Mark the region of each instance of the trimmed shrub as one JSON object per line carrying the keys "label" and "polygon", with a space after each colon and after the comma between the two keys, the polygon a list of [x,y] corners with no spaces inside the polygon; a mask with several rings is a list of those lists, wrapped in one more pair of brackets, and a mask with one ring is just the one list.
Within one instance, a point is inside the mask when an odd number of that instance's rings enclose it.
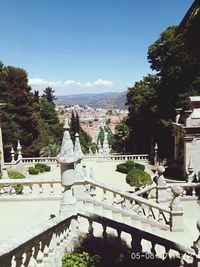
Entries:
{"label": "trimmed shrub", "polygon": [[51,171],[51,167],[47,165],[46,165],[44,169],[45,172],[50,172]]}
{"label": "trimmed shrub", "polygon": [[36,167],[34,168],[40,171],[38,172],[42,172],[40,173],[44,172],[44,169],[47,165],[43,163],[36,163],[34,167]]}
{"label": "trimmed shrub", "polygon": [[[24,179],[25,177],[23,174],[17,171],[11,170],[9,170],[8,173],[9,178],[12,179]],[[21,184],[17,184],[19,185],[14,186],[15,192],[18,196],[19,195],[23,194],[23,185]]]}
{"label": "trimmed shrub", "polygon": [[129,160],[124,163],[119,164],[116,166],[116,170],[122,173],[128,174],[130,170],[134,168],[139,169],[144,171],[145,167],[144,165],[137,163],[133,162],[135,161]]}
{"label": "trimmed shrub", "polygon": [[22,179],[26,177],[21,173],[17,171],[11,170],[9,170],[8,173],[9,178],[12,179]]}
{"label": "trimmed shrub", "polygon": [[29,174],[33,175],[37,175],[39,172],[39,170],[33,167],[29,167],[28,170]]}
{"label": "trimmed shrub", "polygon": [[69,252],[65,253],[62,259],[62,267],[74,267],[78,266],[83,267],[95,267],[98,262],[100,257],[96,255],[92,256],[89,253],[85,252],[81,253],[73,252]]}
{"label": "trimmed shrub", "polygon": [[138,188],[143,186],[152,184],[152,180],[150,175],[142,170],[140,169],[135,168],[131,170],[130,171],[127,175],[126,178],[126,182],[132,186],[136,187]]}

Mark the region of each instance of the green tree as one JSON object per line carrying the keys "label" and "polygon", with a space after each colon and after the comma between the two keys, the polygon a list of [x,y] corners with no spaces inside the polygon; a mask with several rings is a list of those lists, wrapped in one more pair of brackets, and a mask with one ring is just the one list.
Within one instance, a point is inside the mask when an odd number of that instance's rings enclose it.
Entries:
{"label": "green tree", "polygon": [[48,87],[44,89],[43,92],[42,99],[46,99],[46,100],[54,105],[55,105],[54,102],[55,99],[56,101],[56,98],[54,94],[55,93],[55,89],[54,91],[51,87]]}
{"label": "green tree", "polygon": [[42,98],[39,103],[40,111],[40,113],[45,125],[45,128],[48,134],[50,140],[48,141],[51,143],[55,143],[60,146],[63,134],[63,124],[59,122],[58,114],[53,103],[44,98]]}
{"label": "green tree", "polygon": [[[135,83],[133,87],[128,88],[127,99],[126,105],[128,105],[129,113],[127,121],[123,122],[118,126],[117,130],[117,134],[118,140],[121,135],[122,141],[118,144],[125,142],[127,150],[138,153],[146,153],[150,152],[150,145],[152,139],[157,139],[158,130],[158,126],[159,122],[158,119],[157,92],[159,84],[159,79],[154,75],[148,75],[140,81]],[[125,125],[127,124],[130,130],[130,135]],[[128,134],[129,140],[126,139]],[[125,135],[123,138],[123,134]],[[127,134],[124,133],[127,132]]]}
{"label": "green tree", "polygon": [[1,63],[0,74],[0,100],[6,102],[7,104],[2,120],[3,138],[4,145],[5,159],[8,160],[11,146],[15,146],[18,139],[21,140],[23,151],[23,156],[38,156],[40,148],[41,143],[45,144],[49,140],[43,127],[43,122],[40,116],[37,103],[35,102],[33,93],[31,92],[31,88],[28,83],[27,73],[23,69],[17,68],[10,66],[3,66]]}
{"label": "green tree", "polygon": [[114,151],[120,153],[125,153],[123,152],[127,151],[127,144],[130,133],[130,130],[127,124],[126,120],[122,120],[115,128],[115,133],[113,139],[114,137],[113,145],[112,147]]}
{"label": "green tree", "polygon": [[55,157],[59,154],[60,150],[60,145],[59,145],[55,143],[54,144],[50,144],[46,146],[43,147],[40,151],[40,156],[43,157]]}

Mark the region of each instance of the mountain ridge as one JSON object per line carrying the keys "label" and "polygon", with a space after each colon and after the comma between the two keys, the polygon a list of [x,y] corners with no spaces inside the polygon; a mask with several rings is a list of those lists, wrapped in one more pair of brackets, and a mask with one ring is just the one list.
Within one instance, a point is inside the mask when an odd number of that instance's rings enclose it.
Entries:
{"label": "mountain ridge", "polygon": [[86,105],[90,106],[94,108],[126,108],[125,104],[127,91],[122,91],[124,92],[115,92],[95,93],[86,93],[74,95],[70,95],[56,96],[55,104],[75,105],[76,104],[82,105]]}

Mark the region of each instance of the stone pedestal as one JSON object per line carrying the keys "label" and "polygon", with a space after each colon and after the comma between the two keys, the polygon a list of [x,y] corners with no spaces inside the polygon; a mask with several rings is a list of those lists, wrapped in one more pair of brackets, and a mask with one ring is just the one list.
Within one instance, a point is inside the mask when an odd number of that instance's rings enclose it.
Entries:
{"label": "stone pedestal", "polygon": [[167,186],[163,185],[165,186],[158,186],[160,185],[157,186],[156,199],[157,203],[166,202],[168,198],[167,195]]}
{"label": "stone pedestal", "polygon": [[183,208],[181,205],[180,198],[180,194],[182,194],[183,190],[180,186],[176,185],[173,185],[171,188],[173,195],[174,196],[171,203],[170,204],[171,213],[170,217],[170,221],[171,231],[183,231],[183,215],[184,213]]}
{"label": "stone pedestal", "polygon": [[171,231],[178,232],[178,231],[182,231],[184,230],[183,225],[183,216],[184,212],[183,210],[181,211],[173,211],[171,212],[170,223],[171,227]]}
{"label": "stone pedestal", "polygon": [[165,167],[163,166],[158,166],[157,171],[157,182],[156,195],[156,199],[157,203],[163,202],[167,201],[167,184],[164,177]]}

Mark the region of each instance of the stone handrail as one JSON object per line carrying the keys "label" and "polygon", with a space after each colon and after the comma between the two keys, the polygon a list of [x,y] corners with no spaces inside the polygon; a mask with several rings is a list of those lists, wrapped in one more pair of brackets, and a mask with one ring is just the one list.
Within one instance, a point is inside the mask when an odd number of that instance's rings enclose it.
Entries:
{"label": "stone handrail", "polygon": [[[200,183],[195,183],[181,182],[183,183],[178,183],[178,187],[179,186],[183,188],[183,193],[182,191],[181,197],[184,201],[184,199],[190,200],[188,199],[198,199],[200,195]],[[170,187],[174,186],[174,183],[167,183],[167,188],[172,188]]]}
{"label": "stone handrail", "polygon": [[104,161],[114,161],[131,160],[148,160],[149,156],[148,154],[140,154],[130,155],[126,155],[120,154],[122,155],[109,154],[111,155],[84,155],[84,160],[93,160],[97,161],[95,160]]}
{"label": "stone handrail", "polygon": [[4,165],[7,166],[14,166],[19,164],[20,163],[28,164],[39,163],[49,163],[47,164],[57,163],[57,157],[33,157],[31,158],[23,158],[19,159],[12,163],[13,162],[5,162]]}
{"label": "stone handrail", "polygon": [[[82,217],[88,221],[88,225],[87,236],[95,238],[93,224],[95,222],[102,225],[102,233],[101,235],[103,239],[108,239],[108,228],[116,229],[118,238],[120,239],[122,234],[124,233],[129,235],[131,240],[131,251],[137,253],[145,252],[153,254],[155,258],[158,257],[162,258],[164,253],[170,258],[170,252],[177,252],[174,254],[181,257],[184,255],[187,260],[187,254],[190,254],[192,261],[196,255],[194,251],[179,244],[145,231],[141,231],[134,227],[111,219],[79,209],[73,212],[72,212],[65,216],[59,216],[50,220],[47,222],[32,229],[28,232],[12,240],[0,240],[1,245],[0,248],[0,267],[10,267],[19,266],[30,267],[48,266],[61,267],[62,257],[65,251],[72,252],[77,244],[79,235],[82,234],[81,224],[79,224],[79,221]],[[151,245],[148,249],[144,246],[146,241],[150,242]],[[160,246],[162,250],[161,254],[158,249]]]}
{"label": "stone handrail", "polygon": [[39,180],[38,177],[36,181],[36,179],[0,179],[0,200],[5,200],[11,197],[16,199],[17,191],[17,187],[18,185],[22,185],[23,187],[21,195],[17,196],[20,198],[25,197],[30,198],[47,197],[51,197],[49,198],[55,197],[55,196],[60,198],[62,194],[63,188],[60,181],[58,180],[45,180],[40,178]]}
{"label": "stone handrail", "polygon": [[88,195],[94,199],[97,199],[103,203],[119,207],[123,209],[128,210],[135,212],[139,215],[161,223],[169,226],[172,214],[171,210],[160,205],[147,199],[145,199],[137,195],[123,192],[118,189],[105,185],[102,183],[92,180],[76,180],[73,185],[85,186],[85,190],[88,194]]}
{"label": "stone handrail", "polygon": [[140,196],[144,196],[145,194],[149,195],[147,194],[152,191],[154,188],[155,190],[157,186],[154,182],[152,185],[146,186],[143,188],[135,192],[134,194]]}

